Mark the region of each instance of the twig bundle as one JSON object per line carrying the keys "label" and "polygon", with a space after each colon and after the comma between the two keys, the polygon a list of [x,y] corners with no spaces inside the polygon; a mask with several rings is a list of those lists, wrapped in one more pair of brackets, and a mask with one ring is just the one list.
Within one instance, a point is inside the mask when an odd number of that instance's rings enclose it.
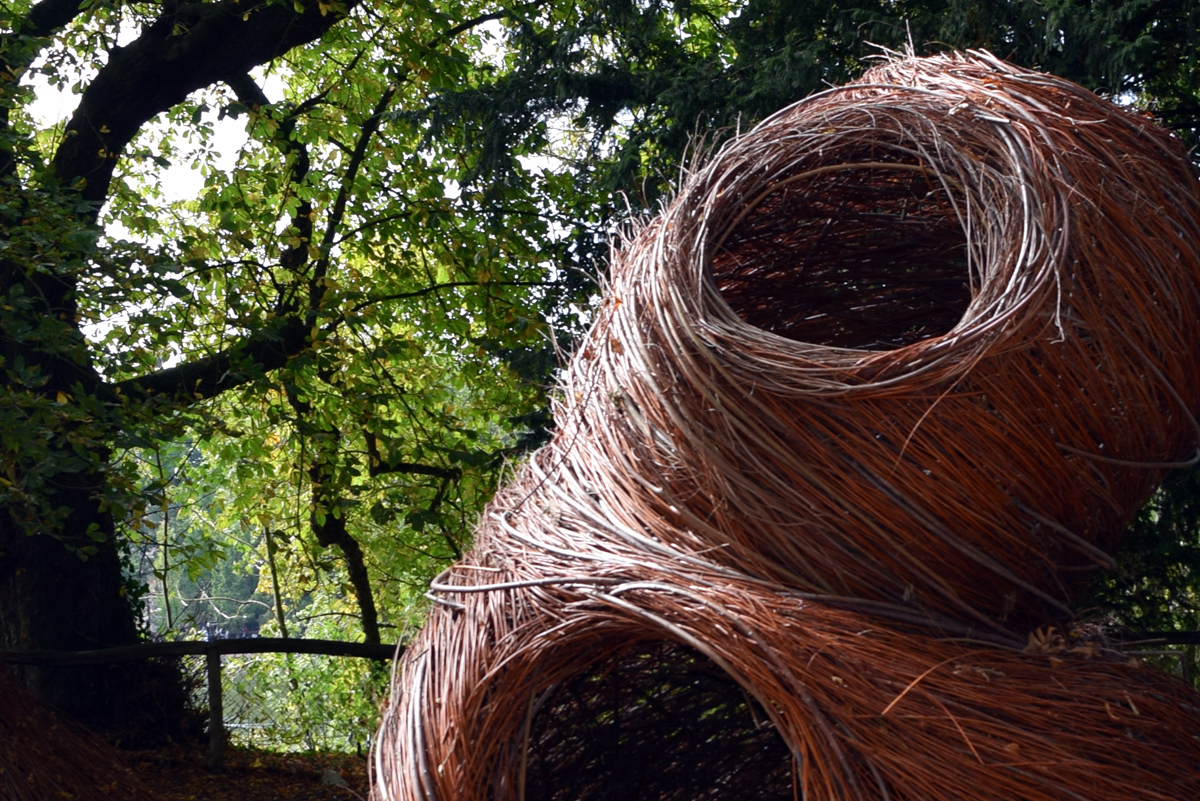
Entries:
{"label": "twig bundle", "polygon": [[[686,178],[673,205],[615,254],[609,295],[564,379],[556,436],[492,502],[470,556],[433,585],[438,604],[402,666],[376,754],[379,799],[806,798],[832,799],[1200,798],[1200,699],[1169,678],[1050,635],[1022,654],[1032,628],[1070,619],[1080,575],[1110,561],[1105,553],[1167,469],[1199,458],[1200,190],[1178,140],[1073,84],[974,53],[895,61],[778,113]],[[618,777],[641,777],[617,793]]]}

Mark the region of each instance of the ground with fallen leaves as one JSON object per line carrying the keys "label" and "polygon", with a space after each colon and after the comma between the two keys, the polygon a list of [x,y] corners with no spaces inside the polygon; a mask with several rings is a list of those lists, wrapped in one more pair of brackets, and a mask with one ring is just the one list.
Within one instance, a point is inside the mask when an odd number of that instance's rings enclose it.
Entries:
{"label": "ground with fallen leaves", "polygon": [[19,682],[0,665],[0,801],[271,801],[365,801],[369,787],[366,757],[347,754],[290,754],[227,748],[223,773],[209,771],[206,740],[148,750],[120,750],[112,735],[104,737],[30,699],[21,689]]}
{"label": "ground with fallen leaves", "polygon": [[[175,747],[161,750],[124,752],[125,761],[141,782],[164,801],[335,801],[352,801],[368,798],[367,762],[365,757],[340,754],[283,754],[232,749],[226,751],[224,773],[214,774],[207,769],[207,750]],[[345,786],[334,783],[340,780],[345,782]]]}

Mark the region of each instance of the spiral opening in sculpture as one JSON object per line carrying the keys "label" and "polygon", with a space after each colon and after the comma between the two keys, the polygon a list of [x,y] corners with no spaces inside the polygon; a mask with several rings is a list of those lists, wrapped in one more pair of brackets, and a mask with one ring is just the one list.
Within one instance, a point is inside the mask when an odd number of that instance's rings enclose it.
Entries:
{"label": "spiral opening in sculpture", "polygon": [[1160,801],[1200,797],[1200,704],[1193,689],[1118,652],[1100,631],[1067,628],[1082,606],[1076,577],[1113,562],[1106,552],[1169,467],[1194,463],[1200,438],[1200,182],[1184,148],[1172,135],[1066,81],[973,53],[887,61],[854,83],[785,108],[687,174],[673,203],[619,246],[593,327],[561,377],[554,436],[499,492],[482,519],[474,548],[432,585],[430,618],[403,658],[376,745],[376,798],[382,801],[561,801],[616,799],[1046,799],[1112,798]]}
{"label": "spiral opening in sculpture", "polygon": [[794,798],[796,760],[759,704],[715,663],[687,648],[667,642],[637,647],[626,654],[600,661],[588,671],[551,689],[538,699],[530,731],[525,797],[531,801],[689,801],[705,798],[734,798],[746,801],[786,801]]}
{"label": "spiral opening in sculpture", "polygon": [[967,243],[960,217],[964,204],[927,163],[831,162],[821,168],[782,178],[756,199],[744,218],[736,224],[713,257],[712,271],[719,293],[746,323],[792,340],[830,347],[875,350],[893,350],[949,332],[962,318],[972,298]]}

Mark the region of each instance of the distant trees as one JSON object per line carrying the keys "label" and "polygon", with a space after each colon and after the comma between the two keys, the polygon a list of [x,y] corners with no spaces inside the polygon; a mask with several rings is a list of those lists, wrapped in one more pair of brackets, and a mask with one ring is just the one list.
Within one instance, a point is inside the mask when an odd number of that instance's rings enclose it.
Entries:
{"label": "distant trees", "polygon": [[[7,648],[88,648],[134,641],[142,595],[157,626],[180,627],[187,618],[179,600],[222,571],[259,578],[235,589],[253,601],[258,622],[294,636],[311,620],[352,622],[345,634],[377,642],[417,615],[427,579],[466,548],[475,519],[509,461],[543,440],[556,355],[584,320],[607,233],[628,206],[650,206],[671,187],[697,132],[710,144],[797,98],[857,74],[880,49],[975,47],[1146,103],[1192,142],[1200,129],[1196,2],[958,2],[796,3],[780,0],[535,2],[507,5],[474,2],[338,0],[113,3],[108,0],[17,0],[0,11],[0,588],[0,646]],[[26,673],[44,698],[101,724],[113,716],[110,680],[45,671]],[[32,108],[50,87],[68,90],[75,106],[68,118],[43,128]],[[1147,536],[1195,538],[1189,530]],[[213,603],[209,619],[233,613]]]}

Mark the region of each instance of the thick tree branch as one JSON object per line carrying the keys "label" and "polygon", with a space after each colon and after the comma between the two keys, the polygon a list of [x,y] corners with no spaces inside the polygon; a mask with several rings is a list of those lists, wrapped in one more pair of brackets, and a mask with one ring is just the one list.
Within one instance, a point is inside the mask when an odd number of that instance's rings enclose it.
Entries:
{"label": "thick tree branch", "polygon": [[[322,247],[328,247],[334,243],[342,222],[351,189],[367,154],[370,142],[377,132],[382,120],[382,115],[396,93],[396,88],[390,87],[381,96],[372,110],[372,114],[364,122],[336,197],[322,241]],[[323,256],[323,261],[327,260],[327,256]]]}
{"label": "thick tree branch", "polygon": [[[311,164],[307,146],[293,137],[298,115],[308,108],[307,104],[284,115],[273,140],[282,153],[293,156],[288,179],[292,187],[301,184],[309,172]],[[309,259],[309,248],[313,233],[312,215],[313,209],[311,202],[305,199],[300,202],[291,219],[291,227],[296,230],[299,243],[282,251],[279,265],[293,273],[300,273]],[[227,78],[226,82],[234,91],[240,101],[256,112],[271,104],[266,94],[247,73]],[[287,293],[280,291],[277,307],[280,312],[294,313],[298,310],[294,297],[287,297]]]}
{"label": "thick tree branch", "polygon": [[[80,13],[80,0],[44,0],[32,7],[20,26],[18,34],[36,38],[45,37],[68,23]],[[8,132],[10,126],[9,103],[2,98],[7,95],[20,76],[41,51],[41,47],[25,49],[20,58],[14,60],[11,56],[21,49],[16,47],[12,34],[0,36],[0,134]],[[0,178],[10,176],[15,169],[16,161],[11,150],[0,150]]]}
{"label": "thick tree branch", "polygon": [[81,11],[82,4],[81,0],[44,0],[32,7],[26,18],[26,24],[21,31],[26,34],[37,37],[43,37],[64,26],[77,16]]}
{"label": "thick tree branch", "polygon": [[[463,557],[462,549],[445,525],[439,519],[439,527],[448,546],[450,548],[455,560],[461,560]],[[436,512],[443,500],[451,482],[451,478],[444,478],[441,483],[438,490],[430,504],[427,510],[428,513]]]}
{"label": "thick tree branch", "polygon": [[[377,610],[362,549],[358,542],[350,534],[344,517],[334,515],[331,510],[327,511],[323,523],[319,523],[315,516],[312,521],[313,532],[322,547],[338,546],[344,555],[348,576],[360,608],[360,618],[364,633],[365,642],[377,644],[381,642]],[[314,466],[309,473],[318,473],[321,468]],[[314,487],[314,494],[323,495],[318,488]],[[330,500],[323,496],[320,500]]]}
{"label": "thick tree branch", "polygon": [[368,472],[371,477],[396,473],[426,475],[441,478],[445,480],[455,480],[461,477],[461,470],[454,468],[445,468],[417,463],[401,462],[390,462],[384,459],[379,449],[376,435],[369,431],[363,431],[368,457]]}
{"label": "thick tree branch", "polygon": [[321,244],[321,254],[314,267],[309,286],[309,302],[307,323],[315,325],[327,288],[324,279],[328,272],[330,258],[329,252],[343,220],[350,193],[368,151],[368,146],[378,130],[383,114],[396,92],[395,88],[387,88],[373,108],[371,116],[364,122],[337,194]]}
{"label": "thick tree branch", "polygon": [[429,285],[421,289],[371,297],[358,303],[341,313],[323,328],[326,332],[331,331],[346,321],[349,317],[366,308],[382,303],[415,298],[435,293],[444,289],[475,287],[490,287],[559,286],[561,282],[553,281],[453,281]]}
{"label": "thick tree branch", "polygon": [[[340,430],[336,426],[324,432],[324,436],[318,443],[318,450],[309,456],[310,464],[307,471],[311,482],[312,508],[310,515],[310,526],[317,541],[322,547],[338,546],[345,559],[348,575],[359,605],[365,640],[369,643],[380,643],[380,635],[377,610],[363,552],[360,545],[349,532],[343,511],[340,507],[341,500],[336,479],[336,459],[342,437]],[[298,415],[297,428],[302,434],[309,425],[308,419],[312,412],[312,405],[300,396],[293,384],[285,382],[285,392],[291,405]]]}
{"label": "thick tree branch", "polygon": [[453,468],[443,468],[419,463],[397,462],[396,463],[375,465],[369,468],[369,475],[373,477],[390,474],[407,474],[424,475],[441,478],[447,480],[455,480],[461,476],[461,470]]}
{"label": "thick tree branch", "polygon": [[205,399],[247,382],[255,375],[282,367],[309,344],[309,330],[300,319],[291,317],[279,320],[274,326],[254,333],[241,342],[216,354],[142,376],[125,380],[111,386],[122,395],[135,397],[164,397],[188,401]]}
{"label": "thick tree branch", "polygon": [[[84,92],[80,103],[66,128],[63,142],[55,156],[55,173],[59,182],[79,186],[83,197],[99,205],[106,197],[117,157],[145,122],[185,100],[189,93],[229,77],[240,75],[297,47],[319,38],[343,17],[329,12],[322,14],[317,0],[305,0],[302,13],[296,13],[293,3],[246,3],[235,0],[212,3],[187,3],[156,20],[130,46],[113,48],[106,64]],[[347,0],[347,8],[353,8],[359,0]]]}

